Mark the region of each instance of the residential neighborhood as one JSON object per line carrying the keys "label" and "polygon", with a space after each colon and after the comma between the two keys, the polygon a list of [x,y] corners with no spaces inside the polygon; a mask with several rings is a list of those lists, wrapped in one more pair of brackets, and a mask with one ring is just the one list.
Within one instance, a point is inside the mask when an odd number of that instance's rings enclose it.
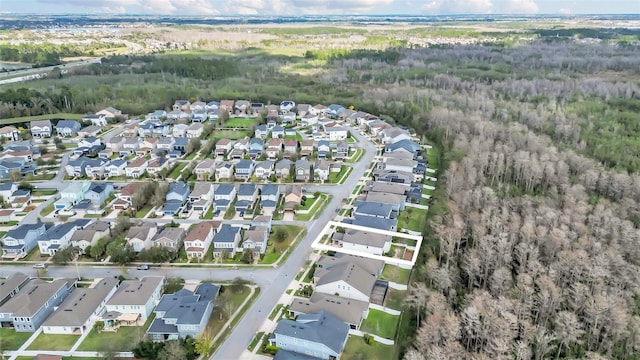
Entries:
{"label": "residential neighborhood", "polygon": [[[0,322],[4,328],[37,336],[77,335],[74,352],[93,331],[117,332],[119,328],[140,327],[146,339],[160,341],[199,337],[217,321],[223,321],[226,282],[212,284],[217,268],[263,287],[261,271],[289,271],[285,264],[300,262],[289,279],[282,278],[284,290],[280,299],[260,313],[256,332],[246,333],[247,342],[255,337],[248,354],[286,358],[338,359],[355,337],[369,337],[385,346],[393,346],[409,277],[422,241],[421,232],[435,178],[426,158],[429,147],[422,145],[409,129],[393,126],[368,113],[357,112],[336,104],[324,105],[297,104],[289,99],[278,105],[224,99],[212,101],[176,100],[171,107],[133,118],[112,107],[84,115],[81,120],[33,121],[29,129],[32,140],[19,140],[19,146],[4,146],[0,156],[0,228],[3,263],[27,264],[24,271],[6,277],[1,273]],[[194,280],[185,278],[182,286],[166,288],[171,279],[155,270],[155,266],[167,267],[170,273],[182,265]],[[303,243],[310,255],[306,258],[289,256]],[[116,271],[107,276],[112,266],[125,266],[120,279]],[[91,264],[106,265],[101,276],[82,275],[101,272]],[[230,112],[225,124],[218,123],[220,112]],[[0,133],[9,140],[15,137],[11,128]],[[67,271],[72,273],[61,277],[45,275]],[[379,320],[394,326],[380,330]],[[245,266],[254,266],[252,273],[242,272]],[[246,311],[254,312],[248,297]],[[40,168],[43,156],[50,165]],[[264,300],[252,299],[263,306]]]}

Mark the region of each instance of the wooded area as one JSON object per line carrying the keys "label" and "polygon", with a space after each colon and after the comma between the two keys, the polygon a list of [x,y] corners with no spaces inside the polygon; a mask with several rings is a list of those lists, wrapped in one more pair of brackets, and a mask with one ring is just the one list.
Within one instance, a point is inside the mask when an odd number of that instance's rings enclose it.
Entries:
{"label": "wooded area", "polygon": [[388,121],[407,125],[442,149],[438,188],[430,206],[426,242],[407,302],[410,321],[418,330],[402,332],[416,337],[400,340],[407,360],[446,359],[640,358],[640,117],[640,59],[638,46],[604,42],[582,43],[569,39],[544,39],[513,47],[497,45],[442,46],[435,48],[348,52],[308,52],[306,57],[271,56],[268,52],[199,58],[153,57],[94,65],[65,78],[28,84],[35,90],[20,90],[25,84],[8,86],[0,95],[0,118],[60,111],[89,112],[113,105],[132,115],[169,107],[175,99],[195,97],[207,100],[227,98],[266,102],[293,99],[299,103],[338,103],[380,115]]}

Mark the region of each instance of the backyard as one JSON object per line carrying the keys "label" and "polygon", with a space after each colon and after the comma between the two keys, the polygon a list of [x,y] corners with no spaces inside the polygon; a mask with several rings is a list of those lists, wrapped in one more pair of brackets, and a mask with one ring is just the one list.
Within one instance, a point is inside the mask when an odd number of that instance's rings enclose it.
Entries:
{"label": "backyard", "polygon": [[389,308],[396,310],[402,310],[404,306],[404,302],[407,295],[407,291],[403,291],[389,288],[385,297],[385,301],[384,305]]}
{"label": "backyard", "polygon": [[230,118],[225,122],[223,126],[226,128],[249,128],[257,122],[257,119],[251,118]]}
{"label": "backyard", "polygon": [[[396,347],[385,345],[375,342],[370,345],[366,343],[362,337],[350,335],[348,339],[341,357],[342,360],[380,359],[395,359]],[[371,355],[375,354],[375,356]]]}
{"label": "backyard", "polygon": [[171,172],[168,177],[172,178],[173,179],[177,179],[180,174],[181,174],[182,170],[186,167],[188,163],[186,162],[180,162],[182,163],[178,163]]}
{"label": "backyard", "polygon": [[381,275],[381,279],[387,280],[393,282],[400,284],[406,284],[408,283],[411,271],[410,269],[404,269],[397,266],[386,264]]}
{"label": "backyard", "polygon": [[22,332],[17,332],[12,328],[0,328],[0,342],[2,349],[9,350],[15,350],[19,349],[22,344],[32,335],[32,333]]}
{"label": "backyard", "polygon": [[122,326],[118,328],[117,332],[109,332],[105,331],[101,332],[97,332],[93,328],[90,333],[80,345],[78,351],[102,351],[107,343],[110,348],[118,349],[120,351],[131,351],[144,336],[147,328],[149,327],[156,313],[152,313],[143,326]]}
{"label": "backyard", "polygon": [[41,333],[26,350],[43,350],[66,351],[71,349],[71,348],[80,337],[79,335],[71,335],[47,334]]}
{"label": "backyard", "polygon": [[374,309],[370,309],[368,317],[363,322],[360,330],[366,333],[374,334],[389,339],[395,339],[396,331],[400,317],[395,315],[391,315],[387,313]]}
{"label": "backyard", "polygon": [[427,210],[411,207],[406,207],[400,214],[398,217],[398,229],[406,229],[421,232],[425,227]]}

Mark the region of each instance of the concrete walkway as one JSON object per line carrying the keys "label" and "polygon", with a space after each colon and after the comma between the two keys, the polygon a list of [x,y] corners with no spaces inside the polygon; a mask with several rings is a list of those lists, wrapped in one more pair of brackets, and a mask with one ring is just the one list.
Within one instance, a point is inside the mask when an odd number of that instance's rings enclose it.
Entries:
{"label": "concrete walkway", "polygon": [[5,352],[5,354],[9,354],[13,353],[14,354],[10,356],[9,360],[14,360],[24,352],[42,332],[42,327],[39,327],[37,331],[33,333],[33,335],[26,340],[23,344],[17,351],[11,352]]}
{"label": "concrete walkway", "polygon": [[427,205],[416,204],[410,203],[406,203],[405,206],[408,207],[421,209],[428,210],[429,208],[429,206]]}

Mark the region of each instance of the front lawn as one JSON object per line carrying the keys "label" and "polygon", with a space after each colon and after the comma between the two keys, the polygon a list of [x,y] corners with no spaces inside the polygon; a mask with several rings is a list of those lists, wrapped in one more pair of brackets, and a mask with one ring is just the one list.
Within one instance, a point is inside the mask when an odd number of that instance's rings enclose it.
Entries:
{"label": "front lawn", "polygon": [[[396,358],[396,348],[393,346],[385,345],[375,342],[375,341],[370,345],[365,342],[363,337],[360,337],[351,335],[348,339],[340,359],[346,360],[367,359],[369,358],[374,359],[392,359]],[[375,353],[375,357],[371,355]]]}
{"label": "front lawn", "polygon": [[39,189],[37,190],[33,190],[31,195],[35,197],[36,196],[50,196],[55,194],[59,191],[56,189]]}
{"label": "front lawn", "polygon": [[389,339],[395,339],[396,331],[400,317],[388,314],[384,312],[374,309],[370,309],[368,316],[363,322],[360,329],[363,332],[377,335]]}
{"label": "front lawn", "polygon": [[[213,311],[209,319],[205,332],[213,337],[221,331],[223,326],[228,320],[228,316],[223,315],[221,320],[221,311],[224,311],[219,306],[215,306]],[[236,312],[242,303],[250,293],[250,287],[243,287],[241,292],[233,294],[230,287],[223,287],[225,292],[231,292],[230,301],[233,305],[233,311]],[[220,299],[215,302],[220,304]],[[218,295],[223,297],[223,294]]]}
{"label": "front lawn", "polygon": [[423,209],[416,208],[410,207],[406,207],[400,214],[398,217],[398,229],[406,229],[419,232],[423,232],[426,222],[426,218],[427,210]]}
{"label": "front lawn", "polygon": [[63,351],[67,351],[71,349],[71,348],[80,337],[79,335],[67,335],[51,334],[47,334],[41,333],[35,340],[26,350],[46,350]]}
{"label": "front lawn", "polygon": [[177,179],[179,175],[180,175],[182,171],[187,165],[187,163],[185,162],[180,162],[182,163],[178,163],[171,172],[168,177],[172,178],[173,179]]}
{"label": "front lawn", "polygon": [[348,178],[348,174],[352,171],[352,168],[344,165],[342,165],[340,171],[336,173],[334,172],[330,173],[328,181],[330,183],[337,183],[341,184]]}
{"label": "front lawn", "polygon": [[11,328],[0,328],[0,342],[2,345],[2,349],[9,351],[19,349],[24,343],[33,333],[17,332]]}
{"label": "front lawn", "polygon": [[152,206],[150,205],[146,205],[136,212],[135,217],[136,218],[140,219],[145,217],[149,212],[152,208]]}
{"label": "front lawn", "polygon": [[144,338],[146,330],[150,325],[156,313],[152,313],[143,326],[123,326],[119,327],[117,332],[110,332],[106,331],[98,333],[93,329],[78,348],[78,351],[100,351],[105,348],[104,344],[109,344],[110,348],[114,348],[120,351],[130,351]]}
{"label": "front lawn", "polygon": [[396,283],[401,284],[408,284],[409,278],[411,271],[410,269],[404,269],[397,266],[386,264],[380,278]]}
{"label": "front lawn", "polygon": [[[303,228],[298,226],[292,225],[274,225],[268,241],[268,246],[262,259],[259,263],[266,264],[271,264],[275,263],[285,250],[290,246],[292,241],[296,238],[300,232],[304,230]],[[276,234],[280,228],[286,233],[285,239],[283,241],[279,242],[276,241]]]}
{"label": "front lawn", "polygon": [[40,215],[45,217],[54,211],[55,207],[54,208],[54,203],[52,203],[46,206],[41,210]]}
{"label": "front lawn", "polygon": [[[315,215],[322,212],[330,200],[330,196],[324,194],[320,194],[320,200],[314,202],[313,205],[308,214],[295,214],[295,220],[308,221],[315,218]],[[307,203],[312,199],[307,199]]]}
{"label": "front lawn", "polygon": [[257,122],[257,120],[253,118],[229,118],[223,125],[223,127],[230,128],[249,128]]}

